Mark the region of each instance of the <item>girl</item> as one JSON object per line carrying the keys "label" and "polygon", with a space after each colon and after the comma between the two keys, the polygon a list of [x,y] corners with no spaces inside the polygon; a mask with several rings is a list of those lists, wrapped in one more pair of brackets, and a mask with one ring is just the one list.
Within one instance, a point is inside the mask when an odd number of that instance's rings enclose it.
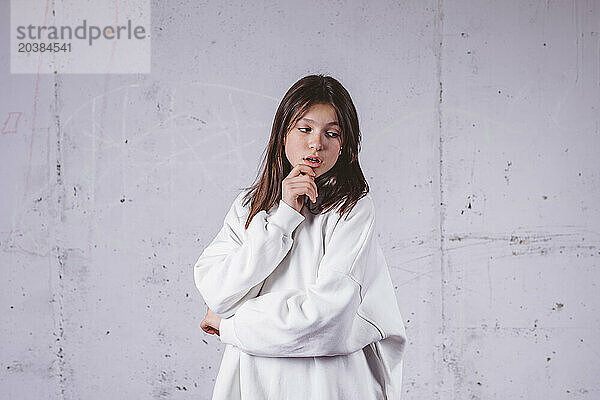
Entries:
{"label": "girl", "polygon": [[257,182],[236,197],[226,216],[221,230],[200,256],[194,267],[194,280],[209,309],[200,326],[206,333],[218,335],[226,347],[214,388],[213,400],[262,399],[365,399],[400,399],[405,332],[387,265],[375,234],[375,207],[358,160],[361,137],[356,109],[346,89],[331,76],[311,75],[298,80],[286,93],[276,112],[266,155]]}

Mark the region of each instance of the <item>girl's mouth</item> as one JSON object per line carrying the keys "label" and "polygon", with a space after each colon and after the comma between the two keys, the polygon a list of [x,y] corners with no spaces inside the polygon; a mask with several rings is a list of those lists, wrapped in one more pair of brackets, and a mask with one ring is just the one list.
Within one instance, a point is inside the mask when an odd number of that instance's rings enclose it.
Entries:
{"label": "girl's mouth", "polygon": [[304,160],[312,167],[316,167],[320,166],[322,162],[320,159],[311,157],[305,157]]}

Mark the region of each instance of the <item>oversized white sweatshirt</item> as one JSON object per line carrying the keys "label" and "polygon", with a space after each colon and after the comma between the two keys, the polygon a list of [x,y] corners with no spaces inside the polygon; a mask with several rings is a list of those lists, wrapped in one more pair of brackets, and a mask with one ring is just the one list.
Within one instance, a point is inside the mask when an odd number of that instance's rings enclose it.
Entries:
{"label": "oversized white sweatshirt", "polygon": [[201,254],[194,267],[195,283],[209,308],[222,318],[220,329],[221,342],[227,343],[213,392],[213,400],[314,399],[396,400],[400,398],[402,377],[402,358],[406,340],[405,331],[388,268],[375,233],[375,209],[370,193],[360,199],[345,220],[334,210],[318,215],[311,214],[305,206],[299,213],[282,200],[268,211],[257,212],[246,231],[244,227],[250,208],[242,205],[243,192],[237,196],[225,218],[223,226],[215,238]]}

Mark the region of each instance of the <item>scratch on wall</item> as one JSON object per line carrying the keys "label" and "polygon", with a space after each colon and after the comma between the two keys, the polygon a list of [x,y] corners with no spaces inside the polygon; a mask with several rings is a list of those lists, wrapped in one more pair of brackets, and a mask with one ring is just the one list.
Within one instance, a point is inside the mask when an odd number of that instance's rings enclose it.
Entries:
{"label": "scratch on wall", "polygon": [[[57,272],[53,275],[58,278],[55,285],[51,286],[53,290],[53,300],[55,301],[54,316],[56,329],[55,333],[57,350],[56,351],[57,363],[58,389],[60,394],[60,398],[64,398],[67,385],[66,366],[65,354],[64,350],[65,346],[64,339],[65,335],[64,326],[65,315],[64,306],[64,285],[63,278],[65,275],[65,264],[68,258],[68,253],[57,244],[55,247],[57,256]],[[63,161],[62,136],[63,132],[60,117],[60,95],[61,81],[59,76],[54,74],[54,99],[53,103],[54,121],[56,132],[56,200],[58,220],[56,223],[55,232],[60,228],[65,219],[65,202],[66,194],[63,179],[62,167]]]}
{"label": "scratch on wall", "polygon": [[58,269],[57,274],[58,278],[53,295],[54,310],[55,328],[54,336],[56,337],[56,364],[58,383],[58,389],[60,394],[60,398],[64,399],[67,382],[65,374],[66,366],[64,347],[64,303],[63,292],[64,287],[63,283],[64,269],[64,265],[68,254],[58,247],[56,247],[58,264]]}
{"label": "scratch on wall", "polygon": [[22,115],[22,112],[16,111],[18,112],[8,112],[8,115],[3,125],[1,132],[3,134],[14,134],[18,132],[18,123]]}

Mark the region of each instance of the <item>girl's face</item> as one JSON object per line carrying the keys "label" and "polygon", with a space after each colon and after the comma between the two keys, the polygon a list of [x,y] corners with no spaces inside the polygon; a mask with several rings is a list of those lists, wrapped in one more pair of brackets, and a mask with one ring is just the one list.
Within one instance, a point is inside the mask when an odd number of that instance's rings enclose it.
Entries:
{"label": "girl's face", "polygon": [[[304,164],[312,167],[317,176],[324,174],[334,166],[340,154],[341,142],[341,131],[338,122],[335,110],[330,104],[314,104],[307,111],[296,123],[289,131],[284,141],[285,149],[285,154],[293,169],[297,164]],[[317,160],[311,160],[314,156]]]}

